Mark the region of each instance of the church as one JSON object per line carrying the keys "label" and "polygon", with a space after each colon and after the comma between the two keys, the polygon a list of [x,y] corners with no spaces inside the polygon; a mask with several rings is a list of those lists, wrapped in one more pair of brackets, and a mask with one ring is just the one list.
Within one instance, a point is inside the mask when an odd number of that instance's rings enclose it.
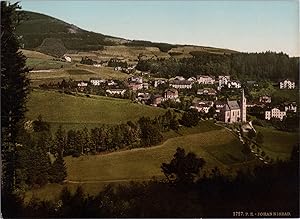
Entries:
{"label": "church", "polygon": [[220,112],[220,120],[226,123],[247,122],[246,121],[246,99],[244,93],[244,89],[242,89],[241,99],[239,102],[235,100],[233,101],[231,101],[227,100]]}

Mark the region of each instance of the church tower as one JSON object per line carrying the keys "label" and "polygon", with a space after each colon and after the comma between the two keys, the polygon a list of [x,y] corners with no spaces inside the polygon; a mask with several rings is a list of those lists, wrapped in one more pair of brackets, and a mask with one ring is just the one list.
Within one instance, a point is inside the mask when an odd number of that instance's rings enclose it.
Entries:
{"label": "church tower", "polygon": [[242,89],[241,104],[240,108],[241,110],[241,122],[246,122],[246,99],[244,93],[244,89]]}

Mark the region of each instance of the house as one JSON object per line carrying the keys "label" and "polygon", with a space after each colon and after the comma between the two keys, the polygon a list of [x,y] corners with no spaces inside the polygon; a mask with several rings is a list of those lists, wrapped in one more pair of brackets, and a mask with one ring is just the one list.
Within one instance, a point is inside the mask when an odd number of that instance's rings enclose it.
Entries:
{"label": "house", "polygon": [[271,103],[271,97],[266,95],[262,96],[260,96],[259,101],[259,102],[264,103]]}
{"label": "house", "polygon": [[152,85],[156,88],[158,85],[163,84],[164,84],[168,81],[165,79],[158,79],[154,81],[154,85]]}
{"label": "house", "polygon": [[94,63],[96,64],[93,64],[93,66],[98,68],[102,66],[102,65],[98,63]]}
{"label": "house", "polygon": [[149,89],[149,84],[145,82],[142,84],[143,88],[144,89]]}
{"label": "house", "polygon": [[173,100],[177,99],[179,95],[178,96],[178,91],[176,89],[172,88],[168,89],[164,92],[164,99],[167,100]]}
{"label": "house", "polygon": [[213,101],[203,101],[199,99],[195,98],[192,103],[191,109],[195,109],[199,112],[201,112],[208,113],[210,108],[213,107]]}
{"label": "house", "polygon": [[280,89],[295,89],[296,85],[295,87],[295,82],[288,79],[287,79],[285,80],[284,80],[280,82],[279,81],[279,85]]}
{"label": "house", "polygon": [[221,109],[225,106],[225,102],[221,101],[215,101],[214,106],[216,110],[217,113],[220,113]]}
{"label": "house", "polygon": [[143,83],[132,82],[131,81],[128,85],[129,88],[134,91],[143,89]]}
{"label": "house", "polygon": [[223,85],[227,85],[227,84],[230,80],[230,76],[226,76],[223,75],[219,76],[218,77],[218,83],[221,88]]}
{"label": "house", "polygon": [[90,83],[95,86],[99,86],[101,83],[105,83],[107,81],[105,79],[97,78],[90,78]]}
{"label": "house", "polygon": [[133,76],[129,78],[128,81],[130,82],[143,83],[143,78],[141,77]]}
{"label": "house", "polygon": [[237,88],[235,89],[241,88],[241,83],[238,81],[228,81],[227,86],[229,88]]}
{"label": "house", "polygon": [[63,56],[63,57],[67,62],[71,62],[72,61],[71,57],[70,57],[66,55]]}
{"label": "house", "polygon": [[77,82],[77,84],[78,90],[82,92],[83,91],[87,88],[88,84],[88,82],[84,81],[79,81],[81,82]]}
{"label": "house", "polygon": [[227,123],[246,122],[246,108],[247,108],[245,95],[244,94],[244,90],[242,90],[242,93],[240,103],[237,103],[239,102],[235,100],[231,101],[227,100],[224,106],[221,110],[220,113],[220,117],[221,121]]}
{"label": "house", "polygon": [[192,87],[193,82],[185,80],[173,80],[169,81],[169,86],[177,89],[191,89]]}
{"label": "house", "polygon": [[77,83],[77,87],[87,87],[88,86],[88,82],[84,81],[81,81]]}
{"label": "house", "polygon": [[107,93],[111,95],[117,95],[115,94],[120,95],[124,95],[126,91],[125,89],[107,89],[106,92]]}
{"label": "house", "polygon": [[191,77],[186,80],[190,81],[194,82],[198,80],[195,78],[195,77]]}
{"label": "house", "polygon": [[157,106],[162,103],[163,99],[164,98],[160,95],[155,95],[151,97],[152,101],[152,104],[150,105]]}
{"label": "house", "polygon": [[149,93],[143,93],[141,92],[137,94],[137,98],[136,99],[140,102],[145,102],[149,100],[151,96]]}
{"label": "house", "polygon": [[283,120],[284,116],[286,116],[286,111],[282,111],[278,108],[272,108],[271,110],[267,111],[265,111],[265,118],[266,120],[270,120],[272,118],[277,118],[281,120]]}
{"label": "house", "polygon": [[215,83],[215,79],[213,77],[205,75],[198,75],[197,78],[197,82],[200,84],[213,84]]}
{"label": "house", "polygon": [[175,78],[171,78],[170,80],[177,80],[182,81],[186,79],[182,76],[175,76]]}
{"label": "house", "polygon": [[114,67],[114,71],[121,71],[122,69],[122,67],[118,66],[116,67]]}
{"label": "house", "polygon": [[297,112],[297,105],[294,101],[293,103],[286,103],[284,104],[284,108],[285,112]]}
{"label": "house", "polygon": [[213,96],[217,95],[217,91],[215,89],[211,88],[206,88],[202,89],[198,89],[197,92],[198,95],[204,95]]}
{"label": "house", "polygon": [[119,84],[113,80],[109,80],[108,82],[107,80],[107,85],[110,86],[115,86]]}

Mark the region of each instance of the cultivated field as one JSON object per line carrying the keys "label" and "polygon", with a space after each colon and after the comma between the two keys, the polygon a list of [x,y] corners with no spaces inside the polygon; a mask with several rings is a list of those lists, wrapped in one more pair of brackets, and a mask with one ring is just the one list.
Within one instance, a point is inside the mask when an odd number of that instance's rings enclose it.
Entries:
{"label": "cultivated field", "polygon": [[[60,82],[64,79],[67,80],[71,79],[76,80],[83,80],[88,81],[92,77],[97,77],[105,79],[112,79],[123,80],[129,77],[128,75],[119,71],[115,71],[110,67],[103,67],[99,68],[87,65],[77,64],[66,64],[65,62],[57,63],[59,61],[45,60],[38,59],[38,62],[41,62],[43,65],[38,68],[34,68],[34,70],[29,73],[29,77],[31,81],[31,87],[37,87],[42,84],[46,83],[47,84],[51,82],[54,83]],[[35,59],[28,59],[27,62],[35,62]],[[61,65],[64,65],[64,67],[60,68]]]}
{"label": "cultivated field", "polygon": [[81,96],[76,96],[60,93],[56,91],[46,91],[35,89],[31,92],[27,105],[29,110],[26,114],[27,118],[32,120],[37,119],[38,115],[41,114],[44,120],[55,126],[61,125],[65,128],[83,128],[85,125],[88,128],[94,127],[100,124],[118,124],[136,120],[141,117],[144,116],[154,117],[164,113],[164,109],[133,103],[129,100],[105,97],[97,96],[86,97],[81,94]]}
{"label": "cultivated field", "polygon": [[278,159],[276,158],[285,160],[290,158],[291,152],[294,145],[297,144],[298,140],[298,133],[294,132],[294,133],[279,131],[271,128],[267,128],[258,126],[255,126],[255,129],[263,134],[264,138],[263,137],[264,141],[262,145],[262,150],[265,151],[266,155],[267,155],[275,160]]}

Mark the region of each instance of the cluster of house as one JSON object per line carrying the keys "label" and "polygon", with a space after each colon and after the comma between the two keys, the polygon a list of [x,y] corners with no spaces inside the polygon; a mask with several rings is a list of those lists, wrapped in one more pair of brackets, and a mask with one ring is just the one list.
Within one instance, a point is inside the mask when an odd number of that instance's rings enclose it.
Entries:
{"label": "cluster of house", "polygon": [[246,99],[244,94],[244,90],[242,90],[241,96],[240,100],[236,100],[216,101],[204,101],[197,98],[194,99],[191,107],[189,107],[195,109],[199,112],[209,113],[210,108],[214,107],[216,111],[215,111],[220,121],[227,123],[244,122],[246,122],[246,107],[247,109]]}
{"label": "cluster of house", "polygon": [[[151,104],[153,106],[158,106],[163,102],[169,100],[180,102],[178,89],[191,89],[194,83],[209,85],[217,84],[219,91],[222,87],[235,88],[241,88],[241,83],[238,81],[230,80],[230,76],[219,76],[215,78],[207,75],[199,75],[196,77],[191,77],[187,79],[181,76],[177,76],[168,80],[164,78],[153,80],[153,87],[157,87],[162,84],[169,84],[168,88],[162,94],[152,95],[147,91],[149,88],[149,83],[144,81],[142,77],[136,76],[132,76],[128,79],[127,84],[128,88],[136,93],[136,100],[140,102]],[[222,102],[217,100],[217,90],[208,86],[207,88],[197,89],[197,95],[215,97],[210,99],[215,101],[208,101],[197,98],[193,100],[191,108],[195,109],[199,112],[208,113],[210,108],[214,107],[220,120],[227,123],[242,122],[246,122],[246,108],[256,106],[261,104],[263,106],[267,105],[271,103],[271,97],[267,96],[261,96],[259,99],[259,103],[246,103],[246,99],[243,90],[240,100],[229,100]],[[81,88],[87,87],[89,83],[94,86],[98,86],[104,84],[110,88],[106,90],[107,94],[113,95],[117,94],[120,95],[124,95],[127,89],[116,88],[118,84],[113,80],[107,80],[99,78],[90,78],[90,82],[82,81],[78,83],[78,87]],[[291,103],[283,106],[271,108],[265,111],[265,119],[269,120],[274,117],[282,120],[288,111],[297,112],[297,107],[295,103]],[[286,88],[291,89],[292,85],[284,85]],[[252,84],[257,84],[256,82]]]}
{"label": "cluster of house", "polygon": [[90,80],[88,81],[81,81],[77,82],[77,87],[79,91],[84,91],[89,85],[96,86],[105,85],[109,87],[110,88],[106,90],[106,93],[113,95],[115,94],[122,95],[126,92],[126,89],[124,89],[116,88],[117,85],[118,87],[118,83],[115,81],[111,79],[108,80],[99,78],[90,78]]}
{"label": "cluster of house", "polygon": [[177,89],[191,89],[193,84],[195,83],[209,85],[218,84],[218,90],[221,90],[221,88],[225,87],[225,86],[229,88],[241,88],[241,82],[240,82],[236,80],[232,80],[231,81],[230,76],[226,76],[222,75],[217,77],[206,75],[199,75],[195,78],[196,77],[191,77],[187,79],[181,76],[177,76],[173,78],[169,79],[169,85]]}
{"label": "cluster of house", "polygon": [[133,76],[128,79],[128,85],[129,89],[133,90],[134,91],[145,89],[149,89],[149,84],[146,82],[144,82],[142,77]]}
{"label": "cluster of house", "polygon": [[265,118],[266,120],[270,120],[272,118],[277,118],[281,120],[287,115],[287,112],[292,112],[296,113],[297,111],[297,106],[296,102],[291,102],[293,103],[287,102],[285,102],[277,106],[270,107],[271,102],[272,104],[272,99],[270,96],[264,95],[259,98],[259,103],[251,103],[247,104],[247,107],[252,107],[257,106],[261,107],[266,108],[265,113]]}
{"label": "cluster of house", "polygon": [[282,120],[287,114],[287,112],[292,112],[296,113],[297,111],[297,105],[294,101],[293,103],[284,103],[281,105],[276,107],[270,108],[269,109],[265,111],[265,118],[266,120],[270,120],[272,118],[276,118]]}
{"label": "cluster of house", "polygon": [[279,82],[279,88],[282,89],[295,89],[296,87],[296,83],[294,81],[287,79],[284,80]]}

